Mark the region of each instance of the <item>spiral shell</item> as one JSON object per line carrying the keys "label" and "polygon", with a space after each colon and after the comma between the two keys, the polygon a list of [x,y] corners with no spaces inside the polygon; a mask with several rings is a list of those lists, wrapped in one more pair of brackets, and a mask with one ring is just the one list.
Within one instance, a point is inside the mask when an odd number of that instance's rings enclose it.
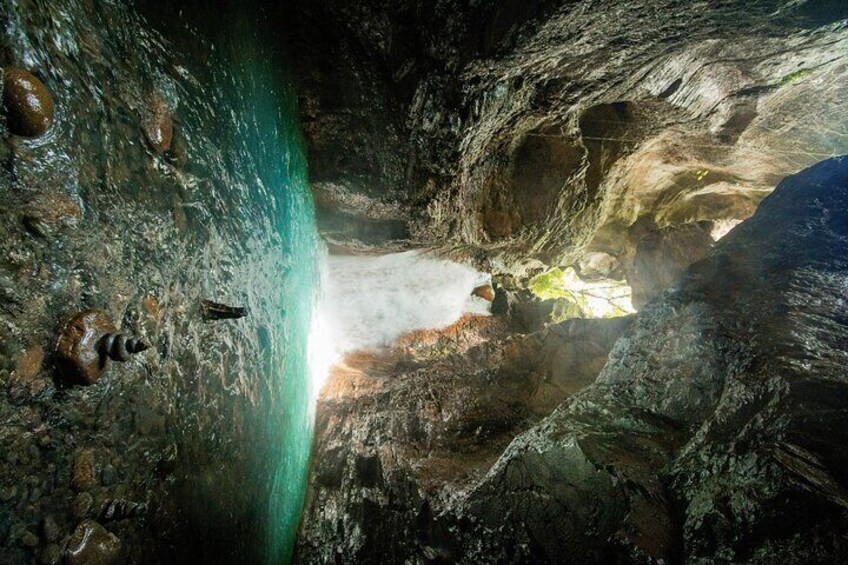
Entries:
{"label": "spiral shell", "polygon": [[102,344],[104,353],[111,359],[115,361],[122,362],[128,361],[131,355],[144,351],[149,349],[149,345],[143,341],[134,337],[128,337],[121,332],[116,334],[108,334],[103,337]]}

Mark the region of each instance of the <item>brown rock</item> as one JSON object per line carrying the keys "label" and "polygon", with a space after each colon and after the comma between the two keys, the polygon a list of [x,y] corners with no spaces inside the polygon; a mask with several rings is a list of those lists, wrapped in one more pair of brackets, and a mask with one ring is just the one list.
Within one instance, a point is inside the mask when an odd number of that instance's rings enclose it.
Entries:
{"label": "brown rock", "polygon": [[75,200],[61,193],[46,192],[35,195],[24,206],[22,212],[22,221],[29,232],[41,237],[49,237],[60,231],[78,226],[82,218],[81,208]]}
{"label": "brown rock", "polygon": [[159,153],[164,153],[170,149],[173,136],[173,121],[167,104],[158,93],[154,92],[149,97],[146,110],[146,114],[143,121],[143,127],[145,135],[152,148]]}
{"label": "brown rock", "polygon": [[61,331],[56,351],[57,365],[62,377],[70,384],[91,385],[97,382],[106,363],[106,358],[99,349],[100,340],[108,334],[114,334],[117,330],[104,312],[93,310],[79,313],[66,323]]}
{"label": "brown rock", "polygon": [[28,382],[34,379],[38,374],[41,369],[44,357],[44,349],[39,345],[34,345],[26,350],[22,356],[16,361],[15,376],[20,382]]}
{"label": "brown rock", "polygon": [[71,482],[73,487],[79,491],[87,491],[94,487],[96,483],[96,463],[94,449],[86,449],[77,453],[73,462]]}
{"label": "brown rock", "polygon": [[121,542],[119,538],[106,530],[99,524],[92,520],[84,520],[75,530],[68,543],[63,561],[68,565],[110,565],[117,563],[121,548]]}
{"label": "brown rock", "polygon": [[50,94],[42,82],[28,71],[12,68],[6,68],[3,72],[3,106],[9,131],[15,135],[26,137],[37,137],[43,135],[49,128],[54,118],[54,108]]}
{"label": "brown rock", "polygon": [[489,302],[493,302],[495,298],[495,291],[491,285],[486,284],[477,287],[472,290],[472,295],[479,297]]}

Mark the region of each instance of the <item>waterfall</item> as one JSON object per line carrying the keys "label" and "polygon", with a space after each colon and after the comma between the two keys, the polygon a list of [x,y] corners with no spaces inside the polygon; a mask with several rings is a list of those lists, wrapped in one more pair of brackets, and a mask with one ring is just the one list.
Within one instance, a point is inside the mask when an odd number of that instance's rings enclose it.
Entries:
{"label": "waterfall", "polygon": [[316,312],[315,340],[316,362],[321,369],[318,373],[318,385],[334,360],[349,351],[372,350],[390,345],[403,335],[416,330],[444,328],[459,320],[463,314],[489,314],[489,302],[471,294],[475,287],[490,283],[490,277],[468,266],[417,251],[410,251],[376,256],[334,255],[327,257],[322,278],[323,296]]}

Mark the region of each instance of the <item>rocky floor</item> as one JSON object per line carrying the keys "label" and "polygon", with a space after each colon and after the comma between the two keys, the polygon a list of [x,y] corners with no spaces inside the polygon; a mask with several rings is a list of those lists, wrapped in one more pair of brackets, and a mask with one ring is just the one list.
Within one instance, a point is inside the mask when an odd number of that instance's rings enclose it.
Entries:
{"label": "rocky floor", "polygon": [[[828,160],[784,181],[751,218],[731,232],[708,257],[689,268],[679,283],[645,308],[634,322],[619,323],[608,339],[599,339],[599,326],[586,335],[600,358],[610,356],[597,378],[573,365],[576,340],[590,322],[572,321],[525,335],[508,335],[501,319],[468,320],[442,334],[416,336],[391,353],[350,358],[325,389],[319,408],[311,490],[296,558],[298,562],[547,563],[839,563],[848,558],[848,474],[843,447],[848,433],[848,387],[843,369],[848,358],[848,311],[846,307],[848,231],[848,159]],[[589,361],[583,351],[575,359]]]}

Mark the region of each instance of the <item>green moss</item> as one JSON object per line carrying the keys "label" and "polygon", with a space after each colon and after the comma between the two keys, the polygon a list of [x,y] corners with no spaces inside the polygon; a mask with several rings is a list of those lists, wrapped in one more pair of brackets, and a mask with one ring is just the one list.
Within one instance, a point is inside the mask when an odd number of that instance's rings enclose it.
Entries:
{"label": "green moss", "polygon": [[780,82],[780,86],[784,86],[798,82],[808,77],[814,73],[811,69],[801,69],[784,77]]}
{"label": "green moss", "polygon": [[530,279],[528,286],[531,291],[538,297],[543,300],[565,298],[567,295],[562,283],[563,279],[563,272],[559,267]]}
{"label": "green moss", "polygon": [[541,300],[557,300],[551,315],[552,321],[558,322],[573,318],[602,318],[623,316],[633,312],[630,302],[630,288],[623,282],[610,280],[587,283],[580,280],[575,270],[570,267],[564,270],[557,268],[537,276],[529,281],[528,288]]}

